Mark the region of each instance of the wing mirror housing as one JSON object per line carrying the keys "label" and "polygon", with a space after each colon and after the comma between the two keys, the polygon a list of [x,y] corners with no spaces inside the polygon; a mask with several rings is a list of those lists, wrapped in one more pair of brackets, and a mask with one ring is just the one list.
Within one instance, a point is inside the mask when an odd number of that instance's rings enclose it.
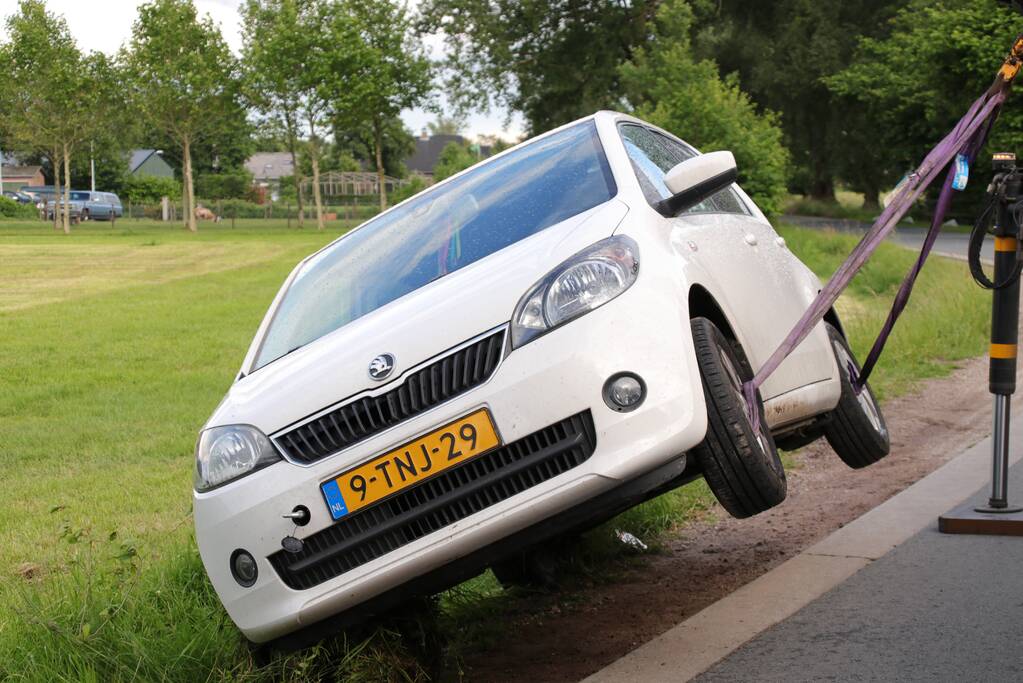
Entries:
{"label": "wing mirror housing", "polygon": [[665,184],[673,194],[656,205],[656,209],[665,217],[672,217],[696,205],[735,182],[737,178],[737,168],[733,154],[729,151],[716,151],[691,158],[679,163],[668,171],[665,177]]}

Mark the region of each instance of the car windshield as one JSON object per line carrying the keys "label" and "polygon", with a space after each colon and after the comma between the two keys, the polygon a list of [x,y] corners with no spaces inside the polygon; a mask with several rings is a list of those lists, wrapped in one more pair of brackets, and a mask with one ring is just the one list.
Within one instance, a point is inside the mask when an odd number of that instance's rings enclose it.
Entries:
{"label": "car windshield", "polygon": [[87,201],[89,198],[89,193],[85,192],[70,192],[70,200],[75,201]]}
{"label": "car windshield", "polygon": [[264,336],[254,365],[256,369],[433,281],[538,232],[611,199],[617,191],[593,121],[588,121],[544,137],[480,166],[439,187],[427,191],[397,209],[371,221],[314,255],[302,266],[283,297]]}

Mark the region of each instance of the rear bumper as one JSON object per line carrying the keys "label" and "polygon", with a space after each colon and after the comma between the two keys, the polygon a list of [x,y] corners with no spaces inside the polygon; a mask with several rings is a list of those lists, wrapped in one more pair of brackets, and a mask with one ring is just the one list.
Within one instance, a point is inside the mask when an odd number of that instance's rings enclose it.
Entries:
{"label": "rear bumper", "polygon": [[[196,538],[209,576],[230,616],[251,641],[266,642],[363,605],[384,594],[409,595],[412,586],[444,583],[437,577],[449,577],[498,558],[495,552],[509,552],[501,542],[551,518],[584,505],[627,482],[669,463],[704,438],[706,416],[687,315],[672,292],[641,289],[641,281],[618,299],[506,355],[489,382],[343,452],[305,467],[283,461],[211,492],[194,496]],[[568,469],[420,536],[396,548],[305,588],[291,588],[271,561],[294,526],[280,516],[301,503],[312,512],[311,522],[294,533],[307,539],[334,525],[319,489],[320,482],[480,407],[488,407],[505,444],[510,444],[572,416],[590,414],[595,445],[590,456]],[[603,403],[602,388],[608,377],[622,371],[634,372],[644,379],[648,393],[642,405],[631,413],[614,412]],[[243,548],[257,558],[260,573],[254,586],[244,589],[233,580],[228,561],[235,548]],[[443,567],[460,567],[445,574]]]}

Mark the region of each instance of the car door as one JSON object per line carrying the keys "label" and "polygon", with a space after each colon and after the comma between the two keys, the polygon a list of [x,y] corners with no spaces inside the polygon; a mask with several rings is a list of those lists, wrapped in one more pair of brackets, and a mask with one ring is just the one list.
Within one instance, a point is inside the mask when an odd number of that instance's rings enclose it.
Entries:
{"label": "car door", "polygon": [[111,207],[109,200],[109,195],[101,192],[99,193],[94,193],[93,196],[95,204],[95,217],[106,219],[110,217]]}
{"label": "car door", "polygon": [[[674,244],[684,253],[688,253],[714,283],[713,294],[723,299],[738,328],[736,332],[753,367],[760,368],[805,310],[809,299],[815,292],[804,291],[803,280],[792,269],[798,264],[770,225],[751,210],[746,199],[733,186],[725,189],[676,217],[668,219]],[[653,129],[633,123],[623,123],[618,128],[647,200],[652,204],[672,195],[664,183],[664,175],[675,165],[698,154],[694,149]],[[831,365],[825,345],[803,342],[761,387],[765,401],[807,384],[828,379]]]}

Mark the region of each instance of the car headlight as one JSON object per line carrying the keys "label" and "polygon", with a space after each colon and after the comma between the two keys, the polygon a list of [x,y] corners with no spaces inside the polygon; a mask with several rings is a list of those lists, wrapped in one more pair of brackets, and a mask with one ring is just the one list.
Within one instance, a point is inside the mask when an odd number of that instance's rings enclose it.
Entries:
{"label": "car headlight", "polygon": [[200,492],[207,491],[280,460],[281,456],[271,443],[266,435],[256,428],[248,425],[231,425],[207,429],[201,433],[196,449],[196,463],[194,479],[194,488]]}
{"label": "car headlight", "polygon": [[635,282],[639,267],[638,245],[630,238],[625,236],[615,236],[596,243],[570,258],[548,274],[529,290],[516,306],[511,327],[512,347],[516,348],[556,327],[597,308],[623,293]]}

